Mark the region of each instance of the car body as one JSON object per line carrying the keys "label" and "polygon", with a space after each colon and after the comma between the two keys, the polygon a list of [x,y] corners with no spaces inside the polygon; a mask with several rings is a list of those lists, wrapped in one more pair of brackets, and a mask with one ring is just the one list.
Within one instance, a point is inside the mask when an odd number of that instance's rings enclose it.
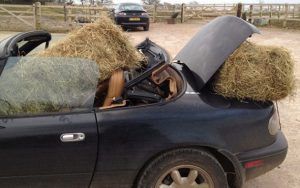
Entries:
{"label": "car body", "polygon": [[150,22],[150,18],[147,12],[143,7],[142,5],[134,3],[119,3],[112,11],[112,16],[114,20],[117,25],[121,25],[123,29],[131,28],[136,27],[142,27],[147,31],[149,30]]}
{"label": "car body", "polygon": [[[281,164],[287,153],[287,142],[279,127],[278,114],[272,102],[246,101],[242,102],[235,99],[226,99],[208,90],[209,81],[225,60],[242,42],[258,31],[255,27],[238,18],[230,16],[225,16],[216,19],[205,26],[178,54],[172,62],[166,51],[148,39],[136,47],[149,58],[149,64],[145,70],[133,79],[125,83],[124,90],[130,90],[125,97],[129,100],[140,98],[153,102],[148,104],[123,106],[112,106],[108,108],[97,108],[89,103],[89,108],[78,108],[73,111],[62,111],[58,112],[1,117],[0,132],[0,187],[103,187],[107,188],[154,187],[164,187],[159,184],[153,185],[143,184],[150,175],[160,177],[160,171],[150,171],[161,166],[162,159],[168,164],[168,156],[174,160],[187,156],[189,152],[197,153],[194,166],[202,156],[212,161],[222,173],[226,179],[222,186],[213,187],[242,187],[244,182],[265,173]],[[182,82],[181,88],[175,97],[169,100],[155,100],[157,96],[144,92],[132,94],[130,88],[148,78],[154,70],[165,65],[172,69],[179,77]],[[42,31],[17,34],[1,42],[0,60],[1,66],[0,86],[9,68],[10,59],[20,55],[26,55],[37,46],[46,42],[47,47],[51,37],[49,33]],[[94,101],[96,89],[90,92]],[[175,183],[176,175],[172,171],[171,176]],[[15,47],[21,41],[25,41],[22,46]],[[173,151],[178,154],[169,155]],[[180,180],[187,180],[186,176]],[[185,157],[181,159],[187,161]]]}

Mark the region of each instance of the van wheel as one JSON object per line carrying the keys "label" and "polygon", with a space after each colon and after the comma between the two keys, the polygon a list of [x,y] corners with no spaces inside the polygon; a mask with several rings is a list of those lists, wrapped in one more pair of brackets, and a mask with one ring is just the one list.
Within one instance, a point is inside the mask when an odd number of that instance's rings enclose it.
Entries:
{"label": "van wheel", "polygon": [[160,156],[151,162],[144,170],[140,176],[137,183],[137,188],[196,188],[228,188],[228,184],[227,179],[222,167],[216,159],[209,153],[201,150],[191,149],[178,149],[173,151],[168,152]]}

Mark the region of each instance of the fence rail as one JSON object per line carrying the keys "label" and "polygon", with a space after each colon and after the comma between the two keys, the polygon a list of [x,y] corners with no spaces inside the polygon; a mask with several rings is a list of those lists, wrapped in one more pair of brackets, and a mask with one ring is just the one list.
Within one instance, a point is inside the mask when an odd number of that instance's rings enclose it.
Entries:
{"label": "fence rail", "polygon": [[[32,5],[22,5],[0,4],[0,14],[1,18],[12,17],[23,23],[29,27],[37,29],[45,28],[49,21],[58,25],[70,25],[78,18],[89,20],[100,18],[102,14],[110,14],[111,6],[80,6],[58,5],[42,5],[38,2]],[[164,21],[171,18],[174,13],[178,13],[177,21],[182,23],[191,20],[198,20],[220,16],[225,15],[237,15],[239,4],[205,4],[195,5],[179,4],[177,5],[145,5],[144,8],[149,14],[152,22]],[[247,17],[247,20],[251,22],[256,19],[275,19],[283,21],[282,25],[285,27],[288,20],[300,20],[300,4],[241,4],[241,8],[240,12]]]}

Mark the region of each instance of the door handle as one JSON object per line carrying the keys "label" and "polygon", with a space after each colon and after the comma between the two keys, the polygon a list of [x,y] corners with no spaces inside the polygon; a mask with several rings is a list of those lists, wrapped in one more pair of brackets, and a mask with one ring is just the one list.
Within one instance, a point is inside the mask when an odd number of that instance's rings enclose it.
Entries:
{"label": "door handle", "polygon": [[62,134],[60,137],[60,140],[63,142],[75,142],[84,141],[85,139],[85,134],[83,133],[64,133],[66,134]]}

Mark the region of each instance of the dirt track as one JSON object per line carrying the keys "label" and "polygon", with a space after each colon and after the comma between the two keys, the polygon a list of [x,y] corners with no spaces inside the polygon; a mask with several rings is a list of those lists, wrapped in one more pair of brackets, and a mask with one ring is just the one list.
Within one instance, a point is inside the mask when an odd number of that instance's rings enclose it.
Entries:
{"label": "dirt track", "polygon": [[[279,108],[281,116],[282,128],[287,137],[289,144],[289,152],[286,161],[281,166],[270,172],[260,177],[250,181],[246,184],[245,188],[296,188],[300,187],[300,118],[300,95],[296,94],[292,99],[286,99],[279,102]],[[128,33],[132,41],[136,44],[148,37],[155,42],[168,50],[170,54],[174,57],[176,54],[184,45],[199,29],[201,24],[186,24],[168,25],[160,23],[158,24],[152,24],[149,32],[139,31],[130,31]],[[290,50],[295,59],[295,73],[297,80],[297,87],[300,88],[300,31],[270,28],[261,28],[262,35],[254,35],[251,40],[261,44],[266,44],[283,46]],[[6,32],[0,33],[0,40],[4,37],[13,33]],[[54,34],[54,40],[55,40],[64,36],[61,34]]]}

